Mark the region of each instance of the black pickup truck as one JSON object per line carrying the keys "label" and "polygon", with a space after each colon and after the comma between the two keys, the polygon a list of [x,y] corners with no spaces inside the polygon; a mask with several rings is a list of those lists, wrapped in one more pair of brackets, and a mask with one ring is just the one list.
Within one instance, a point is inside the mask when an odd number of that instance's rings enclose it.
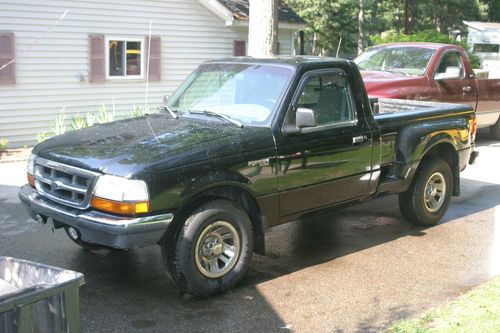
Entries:
{"label": "black pickup truck", "polygon": [[164,265],[168,274],[181,290],[200,296],[207,296],[232,288],[247,270],[253,252],[265,254],[265,229],[327,209],[336,209],[371,199],[383,194],[398,194],[402,216],[413,223],[427,226],[436,224],[446,212],[452,195],[460,194],[460,171],[474,161],[475,114],[470,107],[462,105],[390,100],[369,100],[357,67],[353,62],[338,59],[297,57],[265,60],[239,58],[205,62],[191,74],[165,104],[164,112],[95,126],[49,139],[35,147],[28,163],[28,183],[20,189],[19,196],[34,219],[64,229],[73,241],[85,248],[105,247],[124,249],[156,244],[161,246]]}

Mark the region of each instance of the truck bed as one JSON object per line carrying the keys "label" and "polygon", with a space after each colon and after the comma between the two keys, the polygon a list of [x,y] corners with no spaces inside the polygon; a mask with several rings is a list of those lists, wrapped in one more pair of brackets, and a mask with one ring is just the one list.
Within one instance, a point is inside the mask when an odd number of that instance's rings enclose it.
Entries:
{"label": "truck bed", "polygon": [[370,102],[375,119],[378,123],[382,133],[383,134],[393,130],[395,125],[398,128],[407,123],[416,123],[431,118],[451,116],[465,112],[467,113],[474,112],[471,106],[464,104],[455,104],[438,102],[434,102],[407,100],[381,98],[371,98]]}

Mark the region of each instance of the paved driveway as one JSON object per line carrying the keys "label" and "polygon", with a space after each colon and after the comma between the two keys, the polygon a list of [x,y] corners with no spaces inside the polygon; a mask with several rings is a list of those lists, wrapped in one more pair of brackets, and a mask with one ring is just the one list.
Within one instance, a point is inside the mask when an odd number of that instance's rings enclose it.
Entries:
{"label": "paved driveway", "polygon": [[53,234],[49,227],[36,224],[25,214],[17,197],[17,187],[24,182],[24,165],[19,163],[0,163],[0,254],[28,259],[85,273],[86,285],[81,288],[81,320],[83,332],[214,332],[218,331],[261,332],[333,332],[378,331],[396,320],[416,315],[428,308],[442,304],[500,273],[500,175],[499,170],[500,142],[479,140],[480,161],[462,174],[462,196],[454,199],[441,225],[426,229],[415,227],[403,220],[397,207],[397,197],[390,196],[342,211],[277,227],[267,234],[268,256],[255,255],[248,274],[235,290],[206,301],[180,295],[170,281],[165,278],[160,262],[159,246],[123,252],[106,251],[87,252],[74,245],[60,229]]}

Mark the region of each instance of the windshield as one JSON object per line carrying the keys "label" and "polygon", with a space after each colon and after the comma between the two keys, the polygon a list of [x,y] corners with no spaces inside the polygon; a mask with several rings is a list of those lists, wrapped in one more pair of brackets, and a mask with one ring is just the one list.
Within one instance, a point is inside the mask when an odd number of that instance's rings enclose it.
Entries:
{"label": "windshield", "polygon": [[185,116],[194,116],[195,113],[189,113],[189,111],[209,111],[221,114],[246,125],[263,126],[269,125],[278,103],[293,73],[292,69],[280,66],[253,64],[220,63],[202,65],[186,79],[172,96],[168,103],[168,107],[173,111]]}
{"label": "windshield", "polygon": [[398,46],[396,47],[382,47],[369,50],[358,57],[354,61],[361,70],[380,71],[384,71],[403,74],[406,75],[423,75],[427,68],[430,60],[434,54],[436,50],[419,47],[404,47]]}

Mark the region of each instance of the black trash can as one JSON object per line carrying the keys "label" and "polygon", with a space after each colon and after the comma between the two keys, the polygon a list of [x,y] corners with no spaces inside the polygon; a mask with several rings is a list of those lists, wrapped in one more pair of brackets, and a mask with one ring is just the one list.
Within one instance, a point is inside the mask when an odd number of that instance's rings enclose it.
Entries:
{"label": "black trash can", "polygon": [[79,294],[79,287],[84,284],[83,274],[72,271],[15,258],[0,256],[0,333],[26,333],[45,332],[49,333],[70,332],[80,332]]}

